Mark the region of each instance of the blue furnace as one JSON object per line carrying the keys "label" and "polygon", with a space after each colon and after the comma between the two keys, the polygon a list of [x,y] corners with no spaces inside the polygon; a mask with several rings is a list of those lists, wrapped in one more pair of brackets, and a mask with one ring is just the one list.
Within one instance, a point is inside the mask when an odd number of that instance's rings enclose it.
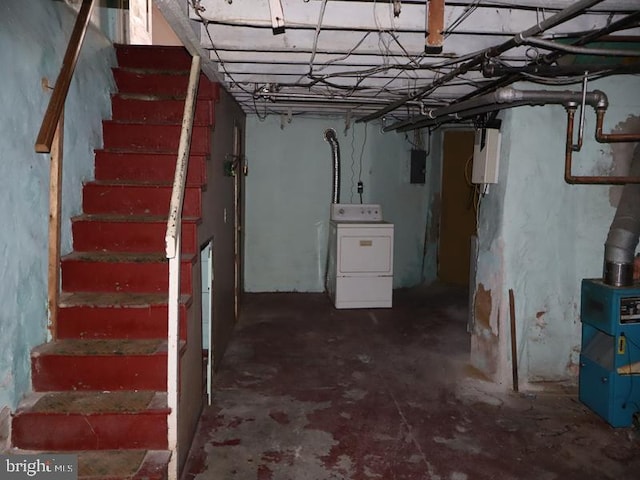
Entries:
{"label": "blue furnace", "polygon": [[640,285],[636,284],[630,287],[614,287],[595,279],[583,279],[582,284],[581,307],[582,335],[579,378],[579,400],[614,427],[627,427],[640,420]]}

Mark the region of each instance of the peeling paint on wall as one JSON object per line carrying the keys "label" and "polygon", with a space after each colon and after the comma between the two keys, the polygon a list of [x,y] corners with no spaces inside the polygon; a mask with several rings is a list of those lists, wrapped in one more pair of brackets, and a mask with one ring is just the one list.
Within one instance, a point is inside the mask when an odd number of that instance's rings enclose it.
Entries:
{"label": "peeling paint on wall", "polygon": [[[580,283],[583,278],[599,278],[602,273],[603,245],[618,202],[619,187],[568,185],[563,179],[566,119],[561,106],[519,107],[503,113],[500,180],[483,200],[480,208],[479,249],[477,282],[492,293],[492,318],[509,318],[504,299],[510,287],[515,293],[520,377],[522,382],[549,381],[577,381],[580,342]],[[640,79],[631,75],[598,79],[593,87],[606,92],[610,103],[603,130],[620,132],[640,131],[640,97],[636,94],[640,87]],[[626,174],[632,144],[598,144],[594,137],[595,113],[587,111],[584,145],[574,156],[574,174]],[[497,380],[507,383],[510,367],[509,335],[500,330]],[[474,364],[487,365],[488,358],[481,343],[483,335],[473,335],[471,359]]]}
{"label": "peeling paint on wall", "polygon": [[499,345],[498,336],[493,330],[491,326],[491,320],[493,305],[492,293],[490,289],[485,289],[484,285],[480,283],[477,288],[475,294],[473,307],[474,311],[475,324],[472,338],[473,364],[484,373],[490,376],[495,375],[498,369],[499,355]]}

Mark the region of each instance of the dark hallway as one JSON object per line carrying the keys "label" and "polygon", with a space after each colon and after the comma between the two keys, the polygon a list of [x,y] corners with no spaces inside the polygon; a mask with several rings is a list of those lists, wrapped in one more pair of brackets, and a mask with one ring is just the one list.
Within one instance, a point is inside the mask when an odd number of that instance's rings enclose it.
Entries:
{"label": "dark hallway", "polygon": [[395,292],[393,310],[336,310],[325,296],[317,294],[246,294],[239,324],[215,378],[213,405],[204,411],[183,479],[301,480],[350,479],[420,479],[431,480],[532,479],[637,479],[640,468],[640,443],[637,432],[630,429],[613,429],[578,402],[576,389],[547,385],[543,393],[510,394],[478,377],[467,364],[468,350],[466,291],[438,286]]}

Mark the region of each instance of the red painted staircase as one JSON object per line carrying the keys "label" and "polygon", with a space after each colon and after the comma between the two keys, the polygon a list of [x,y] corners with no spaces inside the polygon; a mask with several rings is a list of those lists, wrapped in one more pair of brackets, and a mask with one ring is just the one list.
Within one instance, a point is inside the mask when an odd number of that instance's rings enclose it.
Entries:
{"label": "red painted staircase", "polygon": [[[12,443],[15,450],[80,452],[80,477],[112,479],[166,479],[167,443],[166,359],[168,264],[164,256],[164,238],[191,58],[184,49],[175,47],[117,46],[118,68],[113,69],[118,91],[112,98],[112,120],[104,121],[104,148],[95,152],[95,180],[83,185],[83,214],[72,219],[74,251],[62,259],[62,289],[57,339],[34,349],[31,357],[33,392],[22,400],[12,420]],[[214,104],[218,97],[218,86],[201,77],[184,205],[180,330],[182,341],[186,343],[186,321],[193,288],[191,279],[198,252],[197,233],[201,212],[201,194],[206,185],[206,160],[209,153]]]}

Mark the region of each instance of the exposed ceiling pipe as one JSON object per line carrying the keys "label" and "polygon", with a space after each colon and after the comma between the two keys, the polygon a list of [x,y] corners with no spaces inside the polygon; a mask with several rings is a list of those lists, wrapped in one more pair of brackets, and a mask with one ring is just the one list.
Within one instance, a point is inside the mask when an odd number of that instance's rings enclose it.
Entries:
{"label": "exposed ceiling pipe", "polygon": [[640,51],[634,50],[615,49],[595,48],[589,48],[563,44],[538,38],[530,38],[522,37],[522,43],[524,44],[537,46],[554,51],[561,51],[574,54],[586,55],[605,56],[630,57],[640,57]]}
{"label": "exposed ceiling pipe", "polygon": [[[581,146],[580,140],[576,146],[573,142],[574,133],[574,119],[578,104],[576,103],[571,103],[565,106],[567,113],[567,125],[565,151],[565,181],[570,184],[597,185],[613,185],[640,184],[640,175],[634,174],[627,176],[577,176],[572,174],[572,155],[574,151],[579,151]],[[596,140],[602,143],[625,142],[629,142],[640,141],[640,134],[602,134],[602,126],[604,122],[604,114],[606,109],[596,107]]]}
{"label": "exposed ceiling pipe", "polygon": [[[510,87],[506,87],[463,102],[450,105],[445,107],[427,110],[424,115],[385,127],[384,131],[396,130],[404,131],[470,117],[482,113],[525,105],[563,104],[578,103],[582,102],[582,92],[564,91],[518,90]],[[595,108],[599,106],[606,109],[608,100],[604,92],[597,91],[586,93],[586,103]]]}
{"label": "exposed ceiling pipe", "polygon": [[[633,273],[634,255],[640,236],[640,211],[638,207],[640,203],[640,185],[626,184],[624,188],[612,223],[609,230],[605,245],[603,279],[606,284],[616,286],[629,286],[633,284]],[[630,165],[629,174],[633,176],[640,176],[640,144],[635,148]]]}
{"label": "exposed ceiling pipe", "polygon": [[[601,29],[589,33],[585,35],[571,44],[573,46],[580,46],[585,45],[609,34],[623,29],[633,24],[640,19],[640,10],[631,14],[616,21]],[[474,97],[494,90],[498,88],[505,87],[511,84],[524,79],[523,75],[514,72],[481,87],[457,99],[458,103]],[[549,65],[567,54],[563,52],[554,52],[543,56],[541,59],[535,59],[527,65],[532,67],[542,61],[544,65]]]}
{"label": "exposed ceiling pipe", "polygon": [[332,149],[333,171],[332,194],[332,203],[335,204],[340,203],[340,154],[339,145],[337,139],[337,135],[335,130],[331,128],[324,131],[324,139],[330,144]]}
{"label": "exposed ceiling pipe", "polygon": [[596,110],[596,132],[595,137],[598,142],[603,143],[637,142],[640,141],[640,134],[626,134],[622,133],[614,134],[605,134],[602,132],[603,128],[605,109],[600,109],[600,108]]}
{"label": "exposed ceiling pipe", "polygon": [[561,91],[517,90],[510,87],[506,87],[470,100],[440,108],[427,111],[420,121],[405,121],[386,127],[383,131],[394,130],[402,131],[436,125],[453,120],[457,121],[484,113],[526,105],[531,106],[553,104],[564,105],[567,112],[567,128],[565,154],[565,181],[570,184],[596,184],[605,185],[628,184],[640,184],[640,176],[572,176],[572,155],[574,151],[580,151],[582,143],[582,134],[576,146],[573,142],[575,113],[579,104],[584,108],[587,104],[596,110],[596,120],[595,139],[601,143],[632,142],[640,142],[640,133],[633,133],[607,134],[603,133],[604,116],[609,105],[607,96],[604,92],[597,90],[590,92]]}
{"label": "exposed ceiling pipe", "polygon": [[630,64],[608,64],[604,63],[596,64],[551,65],[529,64],[519,67],[508,66],[492,63],[487,63],[482,66],[483,75],[488,78],[493,77],[515,76],[519,74],[549,77],[570,76],[583,76],[587,69],[590,77],[594,75],[600,75],[627,74],[640,73],[640,62]]}
{"label": "exposed ceiling pipe", "polygon": [[497,56],[520,44],[522,37],[532,37],[573,18],[589,8],[603,1],[604,0],[580,0],[543,21],[516,35],[509,40],[497,46],[492,47],[483,51],[471,60],[459,66],[459,67],[437,79],[428,86],[422,88],[415,92],[400,99],[377,111],[356,121],[358,122],[366,122],[380,117],[402,106],[408,101],[421,97],[458,76],[466,73],[479,65],[486,59]]}
{"label": "exposed ceiling pipe", "polygon": [[[290,93],[268,92],[259,92],[257,95],[262,98],[277,99],[298,99],[327,102],[327,98],[318,94],[308,93]],[[372,97],[360,96],[351,96],[347,97],[337,97],[331,98],[331,103],[367,104],[379,105],[385,103],[384,99]],[[408,102],[408,104],[419,108],[423,103],[416,101],[414,102]],[[441,105],[444,102],[440,102]]]}
{"label": "exposed ceiling pipe", "polygon": [[438,54],[442,52],[444,39],[443,31],[444,31],[445,0],[428,0],[427,5],[427,36],[425,40],[425,53]]}

